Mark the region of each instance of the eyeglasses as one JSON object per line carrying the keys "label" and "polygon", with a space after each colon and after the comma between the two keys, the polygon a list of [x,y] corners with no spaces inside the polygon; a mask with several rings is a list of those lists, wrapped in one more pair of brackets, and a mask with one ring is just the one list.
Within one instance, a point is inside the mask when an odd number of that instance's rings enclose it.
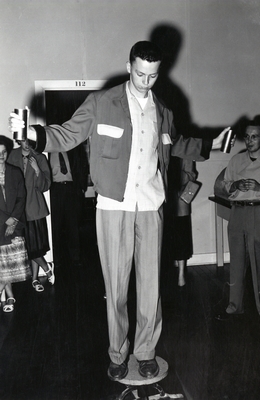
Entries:
{"label": "eyeglasses", "polygon": [[260,139],[260,136],[258,135],[253,134],[251,135],[246,135],[244,136],[244,140],[249,141],[247,140],[252,140],[254,141]]}

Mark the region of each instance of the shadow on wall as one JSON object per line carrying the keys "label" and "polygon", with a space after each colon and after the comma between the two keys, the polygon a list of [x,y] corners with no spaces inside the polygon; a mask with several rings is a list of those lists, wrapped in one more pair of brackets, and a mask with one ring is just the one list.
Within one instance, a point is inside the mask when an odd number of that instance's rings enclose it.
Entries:
{"label": "shadow on wall", "polygon": [[[217,127],[211,127],[207,126],[203,127],[199,126],[193,122],[190,110],[190,104],[189,100],[181,88],[170,76],[172,71],[175,66],[183,44],[183,35],[181,31],[172,24],[160,24],[152,29],[148,39],[156,44],[161,48],[163,55],[163,59],[160,70],[160,74],[153,89],[156,95],[167,107],[173,111],[174,117],[174,122],[177,133],[181,134],[186,137],[209,138],[211,139],[217,137],[226,126],[221,125]],[[230,124],[234,133],[236,134],[237,139],[241,139],[250,119],[243,114],[238,120]],[[124,73],[116,76],[109,76],[103,89],[107,89],[123,83],[129,79],[129,73]]]}
{"label": "shadow on wall", "polygon": [[[226,127],[222,125],[218,127],[199,126],[193,122],[190,110],[190,105],[189,100],[182,89],[170,76],[171,73],[177,62],[183,43],[183,35],[180,29],[171,24],[161,24],[154,27],[151,31],[148,39],[156,44],[161,48],[163,55],[163,59],[160,70],[160,74],[153,90],[157,96],[167,107],[173,111],[174,117],[174,122],[177,133],[187,137],[210,138],[214,138]],[[42,95],[36,95],[32,97],[29,107],[32,115],[45,118],[45,112],[44,99]],[[250,119],[243,114],[238,120],[231,124],[233,131],[237,136],[237,139],[241,139]],[[122,74],[108,77],[105,84],[102,89],[107,89],[123,83],[129,79],[129,73],[122,73]]]}
{"label": "shadow on wall", "polygon": [[[192,120],[189,101],[187,97],[179,85],[171,79],[170,75],[177,61],[183,42],[183,36],[180,30],[171,24],[161,24],[152,29],[149,39],[161,48],[163,55],[163,59],[159,77],[155,85],[154,90],[158,98],[159,98],[173,111],[174,117],[174,122],[177,132],[187,137],[208,138],[214,139],[226,126],[212,127],[201,127],[195,124]],[[242,116],[231,125],[233,130],[238,138],[242,137],[245,125],[248,121],[248,117]]]}

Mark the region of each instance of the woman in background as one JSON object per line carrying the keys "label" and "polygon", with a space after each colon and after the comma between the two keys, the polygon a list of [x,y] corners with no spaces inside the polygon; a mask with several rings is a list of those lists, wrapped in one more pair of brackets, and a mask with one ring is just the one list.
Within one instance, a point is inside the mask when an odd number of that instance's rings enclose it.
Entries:
{"label": "woman in background", "polygon": [[24,182],[24,178],[19,168],[10,165],[6,163],[8,153],[11,149],[8,142],[12,145],[12,141],[4,136],[0,136],[0,300],[3,289],[5,289],[7,299],[3,308],[3,312],[13,312],[15,300],[12,288],[12,283],[26,280],[31,277],[31,273],[24,239],[25,215],[24,213],[26,200],[26,191]]}
{"label": "woman in background", "polygon": [[185,273],[187,261],[193,254],[192,227],[191,222],[191,205],[184,202],[180,197],[180,195],[188,182],[196,180],[197,175],[195,162],[191,160],[182,159],[178,157],[171,157],[168,173],[168,186],[167,217],[166,222],[168,225],[168,241],[170,248],[171,259],[178,268],[178,285],[180,288],[186,285]]}
{"label": "woman in background", "polygon": [[25,179],[25,184],[27,192],[26,205],[26,221],[25,235],[29,259],[31,260],[32,272],[32,286],[37,292],[41,292],[45,289],[38,279],[39,265],[44,270],[51,285],[53,285],[55,280],[53,268],[53,263],[46,262],[44,256],[49,249],[48,232],[46,218],[49,212],[43,193],[49,189],[51,184],[51,174],[47,159],[43,154],[39,154],[33,151],[29,145],[27,140],[18,142],[21,146],[13,150],[8,158],[8,162],[13,165],[18,166],[23,172]]}

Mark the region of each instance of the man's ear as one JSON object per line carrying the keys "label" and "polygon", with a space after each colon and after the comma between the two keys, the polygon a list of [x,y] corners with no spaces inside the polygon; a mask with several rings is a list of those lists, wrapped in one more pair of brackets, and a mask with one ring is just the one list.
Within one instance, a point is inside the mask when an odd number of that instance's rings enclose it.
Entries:
{"label": "man's ear", "polygon": [[128,73],[132,72],[131,71],[131,65],[130,61],[127,61],[126,64],[126,68]]}

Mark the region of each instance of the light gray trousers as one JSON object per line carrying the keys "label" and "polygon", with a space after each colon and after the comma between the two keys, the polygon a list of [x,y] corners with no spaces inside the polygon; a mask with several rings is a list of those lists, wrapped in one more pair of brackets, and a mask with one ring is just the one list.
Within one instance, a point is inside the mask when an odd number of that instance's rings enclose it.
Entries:
{"label": "light gray trousers", "polygon": [[239,314],[244,312],[244,303],[243,299],[244,295],[245,276],[248,265],[250,264],[252,273],[253,284],[255,300],[257,309],[260,315],[259,287],[260,283],[260,206],[232,206],[230,218],[228,226],[228,233],[230,253],[230,289],[229,304],[226,311],[231,314],[235,313]]}
{"label": "light gray trousers", "polygon": [[109,352],[111,360],[117,364],[121,364],[127,357],[129,348],[128,332],[129,326],[127,307],[127,299],[129,280],[134,258],[136,276],[137,315],[134,349],[134,355],[139,360],[147,360],[155,357],[155,348],[161,334],[162,322],[160,295],[160,269],[163,219],[162,206],[159,211],[136,212],[116,211],[110,211],[97,209],[96,219],[98,244],[101,263],[105,284],[107,300],[107,313],[110,345]]}

